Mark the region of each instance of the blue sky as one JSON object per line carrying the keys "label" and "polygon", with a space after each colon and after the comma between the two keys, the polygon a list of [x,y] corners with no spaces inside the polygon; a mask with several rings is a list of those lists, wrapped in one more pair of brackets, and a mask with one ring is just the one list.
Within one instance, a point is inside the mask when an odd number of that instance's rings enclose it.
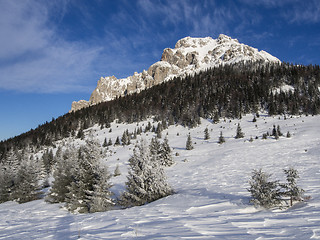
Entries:
{"label": "blue sky", "polygon": [[0,0],[0,140],[12,137],[68,112],[74,100],[84,99],[88,100],[100,77],[114,75],[119,78],[128,76],[141,71],[160,59],[164,48],[173,47],[178,40],[186,36],[199,37],[209,36],[216,38],[222,33],[238,39],[242,43],[264,50],[286,62],[305,64],[320,64],[320,5],[318,0],[227,0],[223,1],[215,0],[82,0]]}

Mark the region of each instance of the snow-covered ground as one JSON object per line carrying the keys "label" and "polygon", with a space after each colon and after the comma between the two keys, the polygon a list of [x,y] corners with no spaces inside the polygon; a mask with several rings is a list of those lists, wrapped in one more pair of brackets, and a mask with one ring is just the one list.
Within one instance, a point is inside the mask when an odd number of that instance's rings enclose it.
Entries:
{"label": "snow-covered ground", "polygon": [[[193,129],[189,129],[178,126],[171,126],[162,133],[163,138],[168,131],[169,144],[172,148],[176,165],[166,169],[169,181],[176,193],[147,205],[123,210],[114,210],[102,213],[86,214],[71,214],[64,209],[62,204],[49,204],[39,200],[23,204],[12,202],[0,204],[0,239],[229,239],[320,239],[320,116],[296,117],[284,119],[283,117],[267,117],[262,114],[254,124],[252,115],[248,115],[239,120],[228,120],[215,124],[203,119],[201,125]],[[256,209],[249,203],[250,195],[247,189],[252,170],[261,168],[268,173],[272,173],[274,178],[284,181],[283,168],[295,167],[301,175],[297,184],[305,190],[305,195],[311,196],[310,200],[297,204],[286,210],[272,210]],[[123,190],[126,178],[127,162],[134,145],[111,147],[108,154],[107,163],[111,172],[119,165],[122,175],[112,179],[114,186],[112,190],[117,194]],[[92,135],[102,141],[111,138],[114,144],[116,136],[121,137],[124,130],[133,131],[137,124],[119,124],[113,123],[111,133],[106,129],[92,128]],[[261,139],[263,133],[272,132],[273,124],[279,125],[284,135],[290,130],[291,138],[281,137],[278,141],[270,137],[266,140]],[[186,138],[190,131],[195,148],[190,151],[185,150]],[[245,139],[234,139],[238,121],[245,135]],[[217,142],[221,130],[227,142],[219,146]],[[211,139],[204,141],[204,130],[208,126]],[[149,139],[154,135],[150,132],[141,136]],[[253,143],[248,140],[253,137]]]}

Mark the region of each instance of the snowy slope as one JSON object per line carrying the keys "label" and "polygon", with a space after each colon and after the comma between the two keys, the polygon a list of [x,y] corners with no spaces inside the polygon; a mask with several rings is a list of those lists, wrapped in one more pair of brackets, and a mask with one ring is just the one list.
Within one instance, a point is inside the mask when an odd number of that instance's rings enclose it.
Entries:
{"label": "snowy slope", "polygon": [[147,71],[145,70],[141,73],[136,73],[126,78],[118,79],[114,76],[101,77],[96,88],[92,93],[89,101],[81,100],[77,102],[73,102],[71,111],[75,111],[85,107],[105,101],[109,101],[117,97],[141,91],[178,76],[183,77],[189,74],[194,74],[194,73],[221,65],[238,63],[239,62],[252,61],[254,62],[259,61],[271,63],[280,63],[280,60],[266,52],[238,42],[238,40],[222,34],[220,34],[218,38],[214,39],[210,37],[200,38],[185,37],[177,42],[174,49],[168,48],[164,49],[161,60],[151,65]]}
{"label": "snowy slope", "polygon": [[[284,119],[283,117],[268,117],[261,114],[256,123],[252,123],[253,115],[248,115],[239,120],[227,120],[217,124],[202,119],[202,124],[194,129],[188,129],[181,126],[171,126],[163,132],[163,138],[168,131],[169,143],[175,153],[180,155],[174,157],[176,164],[166,169],[169,181],[177,193],[144,206],[93,214],[72,214],[61,208],[62,204],[47,204],[42,199],[20,205],[14,202],[0,203],[0,239],[320,239],[320,191],[319,148],[320,138],[318,133],[320,116],[296,117]],[[270,210],[256,209],[249,203],[250,195],[247,189],[252,169],[262,168],[278,179],[284,180],[282,169],[294,166],[299,172],[301,177],[298,183],[312,198],[306,202],[300,203],[286,210]],[[133,144],[128,146],[111,147],[106,162],[111,173],[119,163],[122,175],[112,179],[114,186],[112,190],[117,194],[123,190],[126,178],[127,162],[132,150]],[[98,139],[102,143],[105,137],[114,141],[117,136],[121,136],[124,130],[133,131],[137,124],[113,124],[111,133],[106,129],[92,128],[86,134]],[[278,141],[270,137],[266,140],[261,139],[262,134],[272,130],[273,124],[280,125],[283,134],[290,130],[291,138],[280,137]],[[186,138],[190,131],[195,149],[190,151],[185,150]],[[245,139],[234,139],[238,121],[245,135]],[[221,130],[226,140],[225,144],[220,145],[216,143]],[[211,139],[204,140],[204,130],[208,126]],[[142,138],[151,139],[153,133],[142,134]],[[79,140],[70,139],[67,141],[82,144]],[[249,142],[249,138],[259,136],[259,139]]]}

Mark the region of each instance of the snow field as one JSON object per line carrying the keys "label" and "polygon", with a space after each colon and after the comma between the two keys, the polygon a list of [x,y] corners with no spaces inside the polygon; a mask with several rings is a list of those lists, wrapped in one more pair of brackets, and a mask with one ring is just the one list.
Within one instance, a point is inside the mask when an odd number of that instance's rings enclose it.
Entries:
{"label": "snow field", "polygon": [[[295,117],[284,120],[283,116],[269,117],[262,114],[254,124],[252,115],[245,116],[240,120],[228,120],[215,124],[203,119],[198,127],[189,129],[179,126],[172,126],[162,132],[162,140],[168,132],[169,143],[173,150],[175,165],[166,169],[168,179],[174,190],[175,194],[143,206],[92,214],[71,214],[64,209],[62,204],[48,204],[41,200],[20,204],[9,202],[0,204],[0,239],[320,239],[320,172],[319,167],[320,145],[320,137],[318,133],[320,116]],[[256,209],[249,203],[250,193],[246,190],[249,186],[248,182],[252,169],[262,168],[265,172],[272,173],[274,179],[284,180],[283,168],[295,167],[301,176],[297,184],[306,191],[304,195],[310,195],[312,199],[297,204],[286,210],[270,209],[272,210]],[[127,146],[110,146],[106,162],[112,174],[118,164],[122,175],[112,178],[113,185],[112,190],[117,197],[124,189],[129,160],[134,144]],[[138,124],[121,124],[111,123],[112,130],[93,127],[86,132],[86,136],[90,135],[103,143],[105,137],[111,138],[114,143],[117,136],[121,137],[126,128],[132,133]],[[266,140],[261,139],[263,133],[271,132],[274,124],[279,125],[284,136],[290,130],[291,138],[281,137],[278,141],[271,137]],[[244,139],[234,139],[238,121],[245,135]],[[189,151],[185,150],[187,136],[190,131],[194,149]],[[221,145],[217,143],[221,130],[227,142]],[[137,137],[150,140],[155,134],[149,132]],[[204,130],[208,126],[210,139],[204,141]],[[83,145],[83,141],[69,138],[68,142]],[[138,125],[145,127],[148,121]],[[249,142],[250,137],[254,138],[253,142]]]}

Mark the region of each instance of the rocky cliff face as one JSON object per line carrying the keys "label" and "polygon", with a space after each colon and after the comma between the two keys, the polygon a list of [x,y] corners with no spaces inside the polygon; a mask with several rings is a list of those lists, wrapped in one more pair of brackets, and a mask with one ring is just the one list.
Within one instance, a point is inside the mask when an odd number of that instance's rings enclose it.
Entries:
{"label": "rocky cliff face", "polygon": [[85,107],[105,101],[109,101],[117,97],[138,92],[171,79],[176,76],[182,76],[203,70],[223,64],[230,64],[245,61],[281,62],[276,58],[264,51],[259,51],[255,48],[239,43],[237,40],[222,34],[216,40],[210,37],[202,38],[195,38],[187,37],[182,39],[177,42],[174,49],[168,48],[164,49],[161,60],[150,66],[148,70],[141,73],[135,73],[127,78],[119,79],[113,76],[109,77],[101,77],[96,88],[91,95],[89,101],[81,100],[77,102],[73,102],[71,111],[75,111]]}

